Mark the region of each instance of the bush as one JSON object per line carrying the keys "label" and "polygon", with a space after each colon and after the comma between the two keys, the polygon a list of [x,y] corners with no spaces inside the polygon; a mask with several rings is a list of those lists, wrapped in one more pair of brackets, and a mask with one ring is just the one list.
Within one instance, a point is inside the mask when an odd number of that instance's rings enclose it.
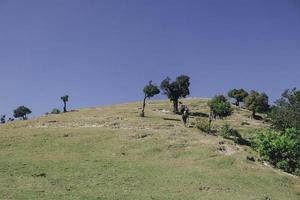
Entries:
{"label": "bush", "polygon": [[243,142],[242,136],[241,136],[237,130],[232,128],[227,124],[226,124],[222,126],[220,130],[220,134],[223,138],[232,140],[236,143],[238,144],[242,144]]}
{"label": "bush", "polygon": [[196,118],[196,122],[195,124],[196,128],[200,130],[201,131],[206,132],[204,133],[208,133],[210,132],[209,121],[208,122],[207,118],[198,117]]}
{"label": "bush", "polygon": [[51,114],[60,114],[61,112],[59,109],[55,108],[53,108],[51,112]]}
{"label": "bush", "polygon": [[226,98],[226,97],[222,95],[218,95],[213,98],[213,99],[208,102],[208,105],[212,114],[214,118],[218,117],[222,119],[224,117],[230,116],[232,112],[232,109],[230,104]]}
{"label": "bush", "polygon": [[268,130],[260,133],[255,137],[256,148],[262,158],[268,161],[276,167],[290,173],[299,173],[300,167],[300,130],[293,128],[289,128],[282,132],[272,130]]}

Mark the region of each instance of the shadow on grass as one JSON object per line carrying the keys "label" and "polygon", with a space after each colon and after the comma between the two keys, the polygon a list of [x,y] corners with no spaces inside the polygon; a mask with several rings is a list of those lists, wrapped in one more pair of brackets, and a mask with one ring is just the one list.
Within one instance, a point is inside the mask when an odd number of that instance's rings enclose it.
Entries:
{"label": "shadow on grass", "polygon": [[199,112],[190,112],[190,116],[194,116],[205,117],[209,117],[209,115],[205,113]]}
{"label": "shadow on grass", "polygon": [[168,118],[163,118],[163,120],[176,121],[182,121],[180,119]]}

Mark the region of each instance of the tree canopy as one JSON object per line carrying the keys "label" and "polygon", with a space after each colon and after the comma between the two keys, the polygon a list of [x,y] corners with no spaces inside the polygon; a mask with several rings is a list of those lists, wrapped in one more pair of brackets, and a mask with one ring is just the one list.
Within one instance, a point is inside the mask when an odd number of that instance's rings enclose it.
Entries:
{"label": "tree canopy", "polygon": [[248,96],[248,92],[243,89],[233,89],[228,92],[228,96],[235,99],[236,100],[235,105],[238,106],[239,106],[240,103],[245,101],[243,100]]}
{"label": "tree canopy", "polygon": [[173,103],[173,111],[174,113],[178,113],[178,102],[179,98],[184,98],[190,94],[189,88],[190,84],[190,77],[189,77],[185,75],[180,75],[182,76],[178,76],[175,81],[171,82],[171,79],[168,77],[162,81],[160,87],[163,92]]}
{"label": "tree canopy", "polygon": [[142,117],[144,117],[145,114],[144,114],[146,103],[146,99],[149,98],[150,98],[160,93],[160,91],[158,87],[151,82],[153,81],[149,81],[149,83],[145,86],[143,90],[144,94],[144,98],[143,103],[142,111],[140,115]]}
{"label": "tree canopy", "polygon": [[252,110],[252,117],[255,118],[255,114],[258,112],[259,113],[263,113],[268,111],[270,106],[269,107],[268,100],[268,96],[264,93],[259,93],[256,91],[252,90],[249,95],[245,98],[245,105],[251,112]]}
{"label": "tree canopy", "polygon": [[276,101],[274,106],[273,106],[269,115],[273,128],[283,131],[287,128],[296,128],[300,129],[300,91],[295,88],[294,88],[290,90],[289,89],[285,90],[282,94],[282,97]]}
{"label": "tree canopy", "polygon": [[214,118],[218,117],[222,118],[231,115],[232,111],[231,105],[230,103],[224,95],[218,95],[213,98],[213,99],[208,102],[208,106],[210,107],[211,114],[212,114]]}
{"label": "tree canopy", "polygon": [[14,112],[13,116],[16,118],[22,118],[23,120],[27,120],[27,116],[29,113],[30,115],[32,111],[28,108],[24,106],[19,106],[18,108],[14,110]]}

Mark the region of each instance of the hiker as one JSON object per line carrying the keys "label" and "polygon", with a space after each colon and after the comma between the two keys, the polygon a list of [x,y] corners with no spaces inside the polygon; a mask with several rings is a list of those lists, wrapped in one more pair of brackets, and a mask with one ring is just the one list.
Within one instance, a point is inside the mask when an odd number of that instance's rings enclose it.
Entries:
{"label": "hiker", "polygon": [[181,109],[182,117],[183,123],[184,121],[184,125],[186,125],[188,117],[189,117],[189,110],[187,106],[183,106],[185,107]]}

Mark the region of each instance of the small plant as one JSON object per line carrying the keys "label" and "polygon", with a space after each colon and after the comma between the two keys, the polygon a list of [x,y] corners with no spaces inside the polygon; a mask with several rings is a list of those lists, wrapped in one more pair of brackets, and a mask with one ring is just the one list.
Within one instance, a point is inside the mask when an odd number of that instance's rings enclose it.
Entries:
{"label": "small plant", "polygon": [[220,134],[223,138],[227,139],[232,140],[236,143],[238,144],[242,144],[243,139],[242,138],[242,137],[237,130],[232,128],[227,124],[226,124],[222,126],[220,130]]}
{"label": "small plant", "polygon": [[55,108],[53,108],[51,112],[51,114],[60,114],[61,112],[59,109]]}
{"label": "small plant", "polygon": [[211,131],[211,127],[209,125],[209,121],[205,118],[201,117],[197,117],[196,120],[195,125],[197,129],[206,133],[210,133]]}

